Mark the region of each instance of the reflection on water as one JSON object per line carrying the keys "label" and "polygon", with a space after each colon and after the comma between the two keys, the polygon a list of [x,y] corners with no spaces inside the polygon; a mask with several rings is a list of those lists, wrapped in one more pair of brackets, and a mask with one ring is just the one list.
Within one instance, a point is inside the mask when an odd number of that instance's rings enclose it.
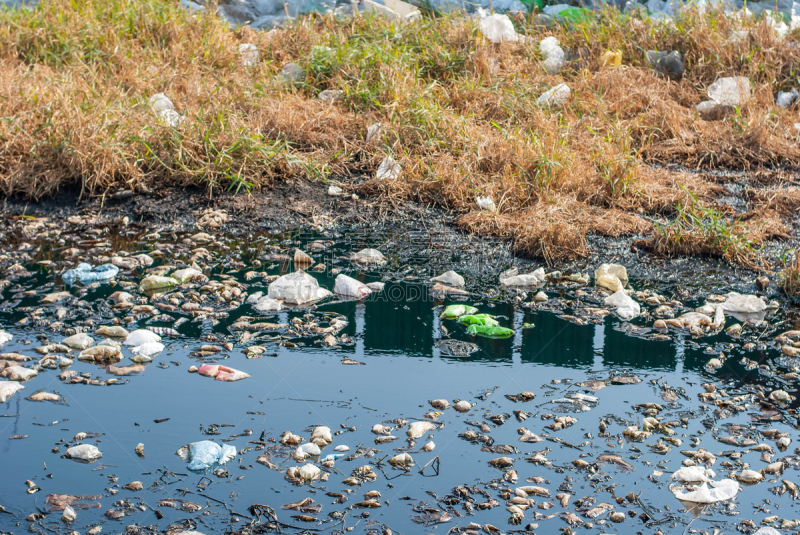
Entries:
{"label": "reflection on water", "polygon": [[[487,464],[499,455],[457,437],[493,415],[508,414],[508,424],[489,426],[493,444],[515,444],[521,451],[516,467],[521,478],[542,477],[554,495],[559,485],[571,488],[576,498],[596,495],[599,501],[617,503],[613,497],[645,489],[649,505],[679,507],[667,487],[668,474],[660,478],[653,473],[677,469],[686,458],[679,452],[689,447],[688,436],[705,434],[696,398],[700,383],[715,378],[704,370],[709,358],[724,351],[731,356],[716,377],[756,385],[773,385],[770,377],[738,364],[740,349],[729,347],[730,338],[722,334],[699,342],[680,336],[656,342],[625,333],[620,322],[609,316],[598,324],[578,325],[550,312],[515,303],[510,296],[486,293],[460,301],[431,297],[425,279],[444,270],[421,255],[413,262],[393,260],[380,270],[351,270],[339,257],[355,248],[344,241],[317,256],[327,269],[314,275],[325,288],[333,288],[332,268],[341,269],[365,282],[386,280],[384,291],[363,301],[330,301],[308,308],[261,315],[248,304],[229,310],[227,318],[198,319],[180,308],[170,313],[172,319],[187,319],[178,329],[181,338],[165,338],[166,351],[123,386],[104,387],[61,383],[57,370],[47,370],[25,385],[27,389],[0,407],[0,452],[8,462],[0,490],[0,504],[19,515],[0,515],[1,529],[20,531],[28,528],[24,518],[51,493],[96,495],[103,492],[102,509],[78,511],[81,527],[103,521],[102,515],[117,499],[139,497],[118,487],[136,479],[146,484],[141,496],[150,506],[160,499],[180,497],[211,505],[209,516],[188,514],[161,506],[159,518],[147,507],[110,524],[104,531],[119,532],[127,525],[154,525],[163,531],[170,522],[190,521],[202,533],[233,531],[245,524],[197,493],[225,502],[243,518],[250,503],[266,503],[276,507],[311,496],[324,507],[320,518],[353,504],[333,505],[324,492],[341,490],[343,479],[367,458],[337,462],[329,480],[309,494],[309,487],[294,487],[283,479],[286,468],[297,465],[287,449],[274,458],[275,471],[256,462],[256,447],[273,446],[285,430],[308,436],[309,426],[323,424],[336,431],[335,444],[375,446],[372,425],[396,418],[422,418],[429,399],[468,400],[479,405],[468,416],[446,410],[439,421],[446,427],[433,433],[438,447],[430,454],[411,449],[422,464],[440,456],[441,475],[427,479],[413,471],[388,481],[384,477],[355,491],[379,490],[390,504],[361,517],[349,509],[355,533],[373,533],[377,524],[402,533],[440,533],[475,520],[509,529],[506,508],[498,507],[436,527],[423,527],[410,521],[411,507],[421,502],[438,505],[429,492],[442,497],[455,485],[495,483],[493,491],[504,487],[502,473]],[[41,307],[41,294],[65,289],[51,271],[35,263],[45,258],[60,261],[60,248],[41,247],[25,266],[33,275],[19,277],[2,291],[0,326],[17,337],[1,351],[32,354],[43,334],[53,343],[64,338],[50,329],[55,307]],[[289,234],[256,238],[243,247],[231,240],[206,248],[221,255],[208,265],[212,277],[233,277],[251,293],[268,289],[261,278],[246,280],[256,259],[264,263],[256,269],[275,276],[292,270],[292,264],[269,257],[285,239],[302,239],[302,246],[320,236]],[[243,316],[287,324],[306,315],[342,314],[349,323],[341,333],[353,337],[353,344],[328,349],[315,340],[260,334],[247,343],[228,327]],[[607,387],[593,393],[601,402],[593,412],[576,413],[577,423],[540,444],[520,443],[517,428],[522,425],[547,435],[543,414],[563,411],[563,396],[576,392],[574,382],[607,377],[625,371],[641,376],[641,384]],[[642,402],[664,404],[664,419],[689,418],[676,434],[688,442],[662,455],[621,439],[623,429],[642,420],[631,405]],[[68,288],[82,300],[68,307],[61,321],[90,329],[118,320],[128,329],[173,323],[132,317],[111,308],[106,298],[119,288],[101,284],[85,293],[79,288]],[[210,438],[229,441],[240,453],[222,475],[189,473],[174,451],[188,442]],[[438,318],[445,305],[459,302],[474,304],[516,331],[511,339],[472,338],[459,322]],[[212,357],[253,377],[231,385],[186,372],[199,362],[190,354],[205,344],[231,342],[234,348]],[[64,443],[80,432],[97,432],[104,459],[88,467],[61,458]],[[572,462],[610,452],[636,463],[633,473],[601,466],[599,473],[576,471]],[[473,342],[481,349],[467,358],[444,357],[435,344],[444,337]],[[765,498],[775,499],[764,484],[743,494],[736,513],[752,516],[752,506]],[[156,241],[112,238],[113,250],[153,251]],[[690,396],[671,406],[650,383],[659,379]],[[624,525],[596,524],[605,532],[643,531],[635,507],[619,506],[635,513]],[[24,398],[39,389],[63,394],[66,404],[34,403]],[[556,508],[553,520],[542,521],[536,533],[560,533],[565,526]],[[721,521],[727,531],[736,529],[720,507],[711,509],[705,528]],[[71,368],[94,377],[110,378],[103,368],[77,361]],[[680,516],[658,527],[666,533],[681,533],[689,520]],[[514,404],[504,395],[534,390],[538,397],[528,404]],[[242,349],[257,342],[268,348],[263,358],[245,359]],[[405,428],[396,443],[381,447],[377,459],[405,446]],[[522,460],[546,449],[550,464],[539,465]],[[609,436],[598,436],[600,416],[611,415]],[[745,412],[728,417],[727,424],[748,425],[751,417]],[[776,352],[747,353],[758,363],[776,357]],[[39,496],[25,492],[26,479],[43,488]],[[470,289],[496,286],[496,274],[474,285]],[[521,408],[534,415],[519,423],[511,414]],[[744,452],[744,461],[759,463],[758,452]],[[141,271],[122,276],[135,283],[145,274]],[[145,443],[145,457],[134,454],[136,444]],[[182,474],[162,480],[160,469]],[[365,366],[342,366],[344,356]],[[703,448],[722,449],[711,437]],[[360,246],[384,240],[357,238]],[[177,259],[162,256],[154,267]],[[654,281],[632,281],[633,286],[653,285]],[[62,528],[53,515],[51,529]],[[263,431],[266,442],[253,442]]]}

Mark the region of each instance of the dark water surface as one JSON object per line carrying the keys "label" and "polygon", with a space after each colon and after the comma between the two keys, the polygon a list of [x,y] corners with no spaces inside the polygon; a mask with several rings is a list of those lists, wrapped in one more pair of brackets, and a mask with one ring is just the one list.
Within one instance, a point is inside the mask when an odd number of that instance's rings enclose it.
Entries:
{"label": "dark water surface", "polygon": [[[58,370],[44,370],[0,408],[0,447],[3,463],[0,491],[0,531],[67,533],[102,525],[102,533],[160,530],[218,533],[245,529],[253,515],[247,510],[253,503],[274,506],[280,521],[317,533],[353,527],[352,533],[445,533],[454,528],[490,524],[507,533],[534,524],[536,533],[561,533],[568,525],[563,514],[572,512],[593,526],[571,528],[586,533],[683,533],[692,518],[668,488],[670,475],[687,457],[680,451],[704,448],[718,456],[714,468],[720,479],[748,464],[754,471],[766,467],[760,452],[716,441],[732,425],[741,425],[787,464],[784,474],[742,489],[734,500],[710,507],[687,528],[732,533],[746,519],[756,523],[778,514],[778,522],[800,518],[789,492],[778,496],[769,491],[786,478],[797,483],[795,442],[783,453],[757,432],[775,427],[797,438],[792,411],[785,409],[775,421],[757,421],[765,412],[753,394],[782,388],[797,396],[797,382],[768,369],[745,369],[741,356],[766,365],[780,353],[771,347],[745,352],[743,343],[724,334],[697,340],[678,335],[659,342],[631,335],[612,315],[597,324],[577,325],[529,305],[532,299],[492,291],[498,280],[467,274],[469,290],[482,293],[462,301],[499,317],[502,325],[516,329],[513,338],[498,340],[471,337],[457,321],[438,319],[444,305],[457,301],[431,298],[426,278],[469,259],[394,256],[385,236],[359,236],[357,240],[334,237],[335,247],[316,257],[366,282],[386,280],[384,291],[361,302],[328,300],[310,313],[345,315],[353,345],[327,349],[314,339],[292,339],[296,347],[282,346],[265,333],[243,344],[227,327],[240,316],[262,316],[245,303],[220,321],[189,321],[177,328],[182,337],[162,337],[166,348],[141,374],[118,378],[126,384],[107,386],[61,383]],[[67,244],[28,239],[34,245],[24,266],[32,272],[3,289],[0,326],[15,336],[2,350],[37,357],[38,335],[45,334],[51,344],[65,337],[48,329],[58,306],[82,312],[63,320],[69,327],[90,319],[109,326],[113,316],[127,317],[108,308],[107,296],[120,288],[103,284],[84,293],[79,286],[71,289],[86,305],[40,305],[41,295],[65,288],[53,269],[36,263],[47,258],[71,267],[79,257],[63,258]],[[293,447],[271,460],[281,471],[256,463],[259,436],[276,439],[287,429],[307,440],[317,424],[341,432],[321,454],[326,456],[338,445],[373,447],[381,452],[335,462],[328,479],[296,487],[283,477],[287,468],[307,464],[292,459]],[[447,408],[437,421],[444,426],[432,432],[435,450],[420,452],[424,437],[409,450],[416,464],[409,472],[376,465],[377,480],[353,488],[342,484],[355,468],[393,456],[407,445],[406,427],[395,430],[396,442],[376,446],[372,426],[395,418],[420,419],[432,409],[427,400],[444,398],[477,404],[466,415]],[[211,281],[226,273],[246,285],[246,293],[268,290],[266,282],[244,280],[253,260],[267,256],[270,246],[287,251],[323,236],[292,234],[258,236],[248,243],[224,239],[207,248],[215,257],[204,264]],[[113,251],[150,252],[170,243],[175,249],[153,265],[187,263],[196,244],[181,249],[182,236],[148,237],[132,232],[130,236],[106,235],[107,244],[85,243],[77,247],[90,258]],[[228,474],[193,473],[175,453],[182,445],[199,440],[221,440],[253,430],[228,442],[241,453],[224,467]],[[645,418],[632,405],[661,403],[663,421],[688,419],[674,430],[683,443],[660,455],[648,447],[665,437],[656,433],[640,444],[623,439],[623,430]],[[234,342],[234,349],[209,358],[253,375],[232,384],[186,372],[200,362],[189,354],[206,343]],[[44,502],[48,494],[101,495],[98,508],[79,509],[73,526],[62,524],[59,510],[34,523],[24,520],[30,513],[51,511]],[[488,461],[502,457],[458,436],[471,429],[520,450],[511,454],[520,481],[511,484]],[[547,488],[553,497],[536,497],[519,525],[510,525],[502,490],[535,484]],[[439,501],[459,484],[484,489],[498,504],[484,510]],[[354,270],[338,258],[366,244],[382,248],[390,263],[374,270]],[[728,393],[749,396],[738,413],[698,400],[704,382],[713,382]],[[101,434],[82,442],[98,445],[104,457],[89,465],[61,457],[78,432]],[[447,357],[436,347],[444,329],[455,339],[476,343],[480,350],[468,357]],[[309,496],[323,506],[313,523],[291,517],[304,514],[279,508]],[[575,383],[632,374],[642,379],[639,384],[611,385],[594,392]],[[580,457],[592,464],[603,453],[619,455],[635,467],[631,472],[608,462],[581,471],[571,463]],[[598,397],[600,403],[583,413],[554,400],[576,392]],[[607,513],[592,519],[584,515],[594,499],[626,514],[624,523],[610,523]],[[157,504],[164,498],[182,498],[205,507],[193,514]],[[420,524],[421,503],[449,514],[449,522]],[[517,429],[523,426],[542,436],[559,437],[560,442],[519,443]],[[105,379],[113,378],[100,366],[76,360],[70,369]],[[108,520],[103,514],[125,498],[136,508],[119,520]],[[370,490],[381,491],[381,509],[352,508]],[[545,287],[549,297],[565,296],[559,308],[569,314],[574,289]],[[25,398],[40,390],[62,394],[64,403],[33,402]],[[576,417],[579,422],[558,432],[544,428],[554,422],[547,415]],[[282,311],[258,321],[289,323],[308,311]],[[265,261],[258,270],[277,275],[292,269],[292,263]],[[632,287],[672,291],[660,280],[636,279]],[[241,350],[256,343],[268,347],[263,358],[247,359]],[[706,363],[723,351],[728,357],[722,369],[707,372]],[[535,400],[516,404],[504,395],[533,391]],[[41,306],[45,322],[16,325]],[[145,317],[124,327],[171,326]],[[140,281],[144,271],[121,272],[118,280]],[[533,453],[546,451],[547,466],[526,461]],[[333,274],[315,274],[324,288],[333,289]],[[325,493],[353,490],[340,505]],[[142,481],[144,489],[136,492],[120,488],[131,481]],[[673,403],[663,400],[664,383],[678,395]],[[562,491],[573,495],[566,509],[555,496]],[[507,413],[506,423],[497,426],[486,417]],[[519,423],[512,412],[520,408],[533,416]],[[431,465],[421,475],[418,469],[438,456],[438,476]],[[608,422],[608,436],[599,436],[601,418]],[[489,434],[466,422],[489,423]],[[633,492],[641,502],[615,501]],[[42,490],[28,495],[26,479]],[[133,451],[140,442],[146,447],[143,459]],[[344,526],[328,514],[346,513]],[[536,475],[545,479],[539,484],[524,481]],[[652,326],[652,319],[639,319],[633,323]],[[787,320],[781,311],[769,323]],[[342,365],[345,358],[365,365]],[[474,505],[489,501],[475,494]],[[284,525],[283,533],[303,532]]]}

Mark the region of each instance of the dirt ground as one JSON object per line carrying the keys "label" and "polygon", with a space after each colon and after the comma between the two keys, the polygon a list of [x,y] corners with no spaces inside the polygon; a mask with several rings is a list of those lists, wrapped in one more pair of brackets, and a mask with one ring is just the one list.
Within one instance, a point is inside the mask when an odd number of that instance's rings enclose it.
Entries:
{"label": "dirt ground", "polygon": [[[330,196],[326,184],[304,180],[288,180],[275,183],[274,187],[250,194],[220,194],[210,198],[206,191],[195,189],[175,189],[135,195],[119,200],[86,197],[80,198],[77,191],[66,192],[56,198],[35,202],[11,198],[4,199],[2,211],[5,217],[27,216],[63,219],[77,215],[96,214],[98,224],[106,224],[124,217],[129,217],[129,223],[176,232],[195,232],[201,229],[197,223],[204,212],[210,209],[227,213],[230,219],[215,230],[236,237],[251,237],[256,234],[301,229],[330,232],[340,235],[384,232],[392,236],[387,246],[410,258],[419,250],[434,251],[444,265],[452,263],[452,254],[467,256],[456,268],[473,275],[491,278],[510,265],[518,265],[521,270],[537,268],[542,262],[515,254],[510,240],[475,235],[456,225],[458,216],[438,208],[407,201],[393,204],[370,197],[354,199],[350,196]],[[614,262],[626,265],[633,276],[649,279],[655,284],[670,284],[678,292],[694,293],[731,288],[755,293],[755,277],[764,274],[772,280],[767,295],[778,296],[778,272],[755,271],[723,259],[700,256],[659,257],[639,246],[644,236],[611,237],[588,235],[587,239],[591,255],[571,261],[557,262],[548,267],[568,271],[593,271],[601,262]],[[796,246],[797,240],[775,241],[765,245],[764,254],[777,260],[786,248]],[[732,194],[731,203],[738,203],[736,196]],[[798,236],[796,223],[792,235]]]}

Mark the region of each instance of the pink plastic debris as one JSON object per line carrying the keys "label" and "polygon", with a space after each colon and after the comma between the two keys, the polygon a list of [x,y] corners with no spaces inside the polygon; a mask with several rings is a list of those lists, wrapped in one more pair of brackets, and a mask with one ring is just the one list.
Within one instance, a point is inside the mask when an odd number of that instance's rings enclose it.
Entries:
{"label": "pink plastic debris", "polygon": [[198,374],[209,377],[213,377],[218,381],[236,381],[251,377],[251,375],[241,371],[228,367],[220,365],[211,365],[207,364],[200,367],[198,371]]}

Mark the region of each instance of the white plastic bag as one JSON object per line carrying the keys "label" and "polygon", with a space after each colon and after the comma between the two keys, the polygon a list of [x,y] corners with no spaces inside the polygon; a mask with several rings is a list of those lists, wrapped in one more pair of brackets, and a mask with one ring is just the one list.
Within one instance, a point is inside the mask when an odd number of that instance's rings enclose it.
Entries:
{"label": "white plastic bag", "polygon": [[259,52],[257,47],[253,44],[248,43],[244,43],[239,45],[239,52],[241,60],[242,65],[246,67],[250,67],[256,65],[259,59]]}
{"label": "white plastic bag", "polygon": [[308,481],[317,479],[320,475],[321,471],[318,467],[310,463],[303,466],[299,469],[299,474],[301,478]]}
{"label": "white plastic bag", "polygon": [[381,264],[387,261],[382,253],[375,249],[368,249],[370,248],[353,253],[350,257],[350,261],[365,264]]}
{"label": "white plastic bag", "polygon": [[630,320],[636,317],[640,314],[640,305],[629,296],[621,289],[610,296],[606,297],[604,301],[605,306],[614,308],[615,313],[622,319],[626,321]]}
{"label": "white plastic bag", "polygon": [[681,488],[671,489],[676,498],[682,501],[695,503],[708,504],[719,502],[735,497],[738,492],[739,486],[737,482],[731,479],[724,479],[717,482],[711,482],[703,483],[700,487],[693,491],[687,492],[683,492]]}
{"label": "white plastic bag", "polygon": [[626,268],[618,264],[603,264],[594,272],[596,285],[610,290],[616,292],[622,289],[627,285],[628,279]]}
{"label": "white plastic bag", "polygon": [[155,275],[149,275],[140,282],[139,288],[140,292],[145,292],[153,290],[175,286],[180,283],[175,278]]}
{"label": "white plastic bag", "polygon": [[267,296],[259,297],[255,303],[254,308],[255,309],[262,312],[273,311],[278,311],[283,308],[281,302],[271,298]]}
{"label": "white plastic bag", "polygon": [[180,126],[181,118],[175,109],[173,104],[169,98],[163,93],[159,93],[154,95],[148,100],[152,110],[162,124],[169,127],[175,127]]}
{"label": "white plastic bag", "polygon": [[713,470],[698,466],[689,466],[687,467],[682,467],[671,475],[671,479],[677,480],[684,483],[707,483],[717,476]]}
{"label": "white plastic bag", "polygon": [[366,285],[355,279],[340,273],[335,279],[334,292],[342,296],[348,297],[363,298],[373,292],[366,286]]}
{"label": "white plastic bag", "polygon": [[165,346],[159,342],[148,342],[131,348],[131,352],[137,355],[148,357],[152,357],[162,352],[165,348]]}
{"label": "white plastic bag", "polygon": [[754,295],[745,295],[733,292],[726,294],[727,299],[719,305],[725,312],[740,313],[759,313],[766,310],[767,304],[760,298]]}
{"label": "white plastic bag", "polygon": [[98,448],[92,445],[82,444],[67,449],[66,456],[71,459],[87,462],[91,462],[102,457],[102,452],[100,452]]}
{"label": "white plastic bag", "polygon": [[800,93],[795,89],[793,89],[789,92],[778,92],[777,96],[776,101],[777,106],[784,108],[788,108],[796,101],[800,98]]}
{"label": "white plastic bag", "polygon": [[721,78],[714,82],[708,89],[708,94],[711,99],[719,105],[728,106],[741,106],[747,103],[750,97],[750,83],[748,78],[740,76],[736,77],[731,77]]}
{"label": "white plastic bag", "polygon": [[141,346],[148,343],[161,341],[161,337],[153,332],[146,329],[137,329],[129,334],[126,338],[123,344],[127,346]]}
{"label": "white plastic bag", "polygon": [[215,442],[209,441],[198,441],[200,442],[191,443],[178,450],[177,454],[182,458],[190,460],[188,467],[191,470],[203,470],[216,464],[221,465],[225,464],[236,457],[236,448],[226,444],[221,446]]}
{"label": "white plastic bag", "polygon": [[555,86],[541,95],[536,101],[539,106],[561,106],[567,102],[571,94],[570,88],[564,82]]}
{"label": "white plastic bag", "polygon": [[481,209],[486,210],[492,212],[496,212],[496,206],[491,196],[487,196],[485,197],[477,197],[476,202]]}
{"label": "white plastic bag", "polygon": [[512,268],[500,274],[500,281],[503,286],[512,287],[524,287],[535,286],[544,283],[546,279],[545,269],[541,267],[536,270],[528,274],[524,274],[520,275],[517,268]]}
{"label": "white plastic bag", "polygon": [[501,14],[494,14],[480,20],[479,26],[481,31],[488,40],[493,43],[510,42],[514,42],[518,41],[518,36],[515,30],[512,22],[507,15]]}
{"label": "white plastic bag", "polygon": [[86,349],[93,345],[94,341],[92,337],[85,333],[78,333],[63,340],[62,344],[67,346],[73,349],[77,349],[81,350]]}
{"label": "white plastic bag", "polygon": [[17,392],[25,388],[25,387],[21,385],[16,382],[10,381],[2,381],[0,384],[0,403],[4,403],[10,398]]}
{"label": "white plastic bag", "polygon": [[707,303],[696,311],[700,313],[710,315],[714,314],[717,308],[721,308],[725,312],[744,314],[758,314],[764,312],[767,307],[766,302],[757,296],[750,294],[740,294],[736,292],[730,292],[725,295],[726,299],[723,303]]}
{"label": "white plastic bag", "polygon": [[272,299],[281,300],[289,304],[299,305],[319,300],[332,295],[328,290],[320,287],[316,279],[310,275],[304,272],[296,272],[282,276],[270,284],[268,288],[268,297]]}
{"label": "white plastic bag", "polygon": [[67,284],[72,284],[76,282],[88,283],[100,281],[106,281],[115,277],[119,271],[118,267],[110,263],[94,267],[86,263],[81,263],[76,268],[68,270],[61,275],[62,280]]}
{"label": "white plastic bag", "polygon": [[395,179],[399,178],[402,172],[402,168],[391,156],[386,156],[384,160],[381,163],[376,173],[375,178],[379,180],[390,179]]}
{"label": "white plastic bag", "polygon": [[326,426],[316,426],[312,432],[311,440],[317,442],[322,441],[329,445],[332,441],[332,433],[330,428]]}
{"label": "white plastic bag", "polygon": [[[204,276],[200,270],[190,267],[178,270],[177,270],[171,274],[169,278],[175,279],[178,283],[183,284],[195,278]],[[163,282],[169,283],[169,281],[165,281]]]}
{"label": "white plastic bag", "polygon": [[465,281],[463,277],[454,271],[450,270],[436,277],[430,279],[431,282],[440,282],[447,285],[451,286],[460,287],[464,287]]}
{"label": "white plastic bag", "polygon": [[422,437],[428,432],[433,430],[437,428],[436,424],[426,421],[417,421],[410,424],[407,432],[408,436],[412,439],[417,439]]}
{"label": "white plastic bag", "polygon": [[376,123],[369,126],[367,130],[366,141],[367,145],[379,140],[378,139],[381,135],[382,131],[382,127],[381,123]]}
{"label": "white plastic bag", "polygon": [[38,375],[37,371],[33,369],[20,366],[9,366],[2,371],[2,375],[12,381],[17,381],[24,382],[29,380]]}
{"label": "white plastic bag", "polygon": [[566,56],[556,37],[551,36],[541,40],[539,47],[540,52],[544,58],[543,66],[548,73],[555,74],[566,64]]}

